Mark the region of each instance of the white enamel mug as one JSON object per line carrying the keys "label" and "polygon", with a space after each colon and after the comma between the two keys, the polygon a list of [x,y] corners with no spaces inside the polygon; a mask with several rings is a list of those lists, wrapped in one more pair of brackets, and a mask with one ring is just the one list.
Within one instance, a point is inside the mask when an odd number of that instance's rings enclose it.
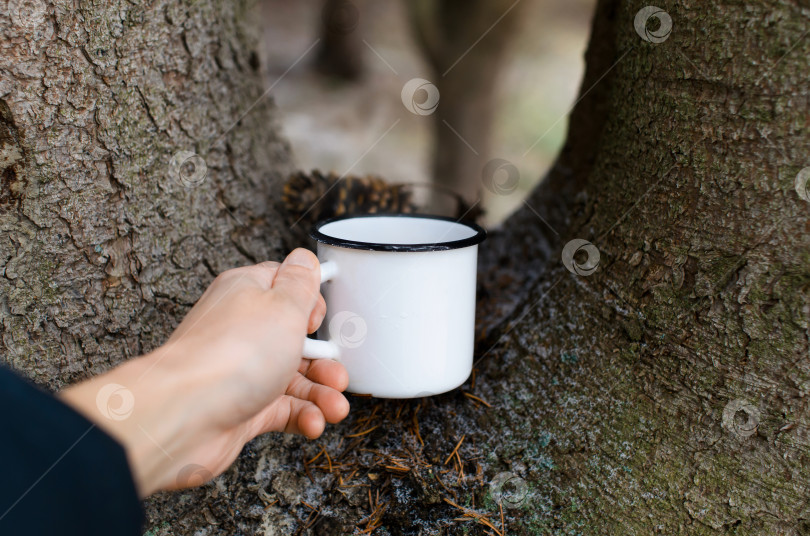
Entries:
{"label": "white enamel mug", "polygon": [[320,340],[306,338],[303,357],[336,359],[344,364],[349,374],[348,391],[386,398],[410,398],[434,395],[454,389],[467,379],[472,370],[475,317],[475,303],[478,244],[485,239],[486,233],[480,226],[434,216],[412,215],[372,215],[332,218],[316,225],[310,234],[318,243],[317,251],[321,266],[322,291],[328,310],[318,333]]}

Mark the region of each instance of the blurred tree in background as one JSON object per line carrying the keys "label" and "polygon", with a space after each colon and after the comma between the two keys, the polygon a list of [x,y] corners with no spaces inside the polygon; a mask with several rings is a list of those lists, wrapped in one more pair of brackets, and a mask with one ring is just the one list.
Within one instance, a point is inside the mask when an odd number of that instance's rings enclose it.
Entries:
{"label": "blurred tree in background", "polygon": [[432,176],[434,182],[461,194],[469,204],[481,197],[481,170],[489,157],[493,126],[495,90],[509,45],[518,35],[518,25],[527,2],[522,4],[513,0],[418,0],[406,3],[418,42],[432,70],[433,78],[441,96],[441,107],[435,116]]}

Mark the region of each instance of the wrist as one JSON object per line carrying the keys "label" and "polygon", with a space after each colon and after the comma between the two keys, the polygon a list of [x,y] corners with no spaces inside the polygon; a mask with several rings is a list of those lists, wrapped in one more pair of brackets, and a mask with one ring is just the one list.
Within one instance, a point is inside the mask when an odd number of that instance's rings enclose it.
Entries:
{"label": "wrist", "polygon": [[165,481],[172,468],[172,457],[169,450],[176,448],[177,410],[169,403],[181,388],[177,383],[177,377],[166,373],[160,366],[160,354],[152,353],[127,362],[102,375],[68,388],[59,393],[59,397],[94,423],[117,441],[125,450],[138,494],[145,497],[171,484]]}

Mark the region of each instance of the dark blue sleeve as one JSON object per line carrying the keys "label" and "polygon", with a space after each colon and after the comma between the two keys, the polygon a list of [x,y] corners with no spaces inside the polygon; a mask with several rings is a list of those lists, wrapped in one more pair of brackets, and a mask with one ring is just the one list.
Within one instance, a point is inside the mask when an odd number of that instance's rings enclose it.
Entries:
{"label": "dark blue sleeve", "polygon": [[123,447],[95,425],[49,393],[36,387],[0,365],[0,535],[52,536],[141,535],[143,513]]}

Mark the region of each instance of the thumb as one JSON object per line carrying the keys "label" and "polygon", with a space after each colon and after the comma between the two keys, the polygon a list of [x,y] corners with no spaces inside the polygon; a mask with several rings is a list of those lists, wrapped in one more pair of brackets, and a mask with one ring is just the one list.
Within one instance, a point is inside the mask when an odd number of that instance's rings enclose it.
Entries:
{"label": "thumb", "polygon": [[274,299],[282,300],[285,310],[299,313],[303,323],[306,324],[319,298],[320,272],[318,258],[311,252],[302,248],[298,248],[289,254],[280,266],[274,278],[271,291],[274,295]]}

